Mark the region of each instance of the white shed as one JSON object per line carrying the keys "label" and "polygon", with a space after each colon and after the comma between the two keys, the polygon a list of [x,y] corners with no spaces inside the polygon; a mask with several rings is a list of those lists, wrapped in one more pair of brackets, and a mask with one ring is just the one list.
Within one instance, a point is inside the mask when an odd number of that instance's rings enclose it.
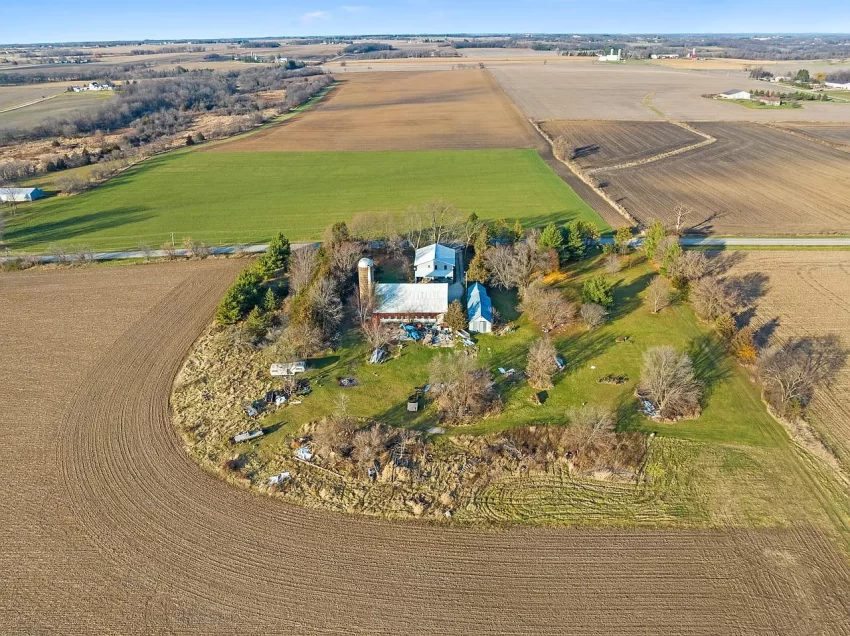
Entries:
{"label": "white shed", "polygon": [[11,201],[16,202],[21,202],[32,201],[43,197],[43,191],[38,188],[18,188],[2,187],[0,190],[0,202],[7,202]]}
{"label": "white shed", "polygon": [[492,332],[493,316],[492,303],[483,285],[475,281],[467,290],[467,309],[469,325],[469,331],[477,333],[488,333]]}
{"label": "white shed", "polygon": [[749,92],[737,89],[732,89],[718,94],[718,97],[722,99],[730,99],[734,100],[738,99],[747,100],[751,99],[751,93]]}

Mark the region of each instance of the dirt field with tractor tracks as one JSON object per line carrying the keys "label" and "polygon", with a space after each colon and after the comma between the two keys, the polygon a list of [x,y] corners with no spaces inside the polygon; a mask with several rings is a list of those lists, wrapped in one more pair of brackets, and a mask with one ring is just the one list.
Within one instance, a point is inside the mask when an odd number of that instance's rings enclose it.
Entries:
{"label": "dirt field with tractor tracks", "polygon": [[[824,252],[800,251],[778,252],[746,252],[732,271],[732,275],[744,275],[756,272],[766,273],[768,277],[767,292],[758,302],[752,322],[764,335],[771,334],[775,337],[800,337],[838,334],[845,348],[850,348],[850,259],[844,251]],[[811,410],[813,422],[828,444],[836,453],[846,469],[850,470],[850,366],[845,366],[833,385],[817,395]]]}
{"label": "dirt field with tractor tracks", "polygon": [[732,532],[566,531],[521,528],[481,530],[452,526],[386,522],[295,508],[233,487],[202,471],[186,454],[172,424],[168,401],[174,378],[188,349],[210,320],[218,298],[245,262],[236,260],[0,274],[0,402],[0,477],[4,486],[0,539],[0,614],[5,634],[218,634],[367,633],[588,634],[847,633],[850,580],[847,565],[820,534],[804,528]]}
{"label": "dirt field with tractor tracks", "polygon": [[534,130],[514,106],[489,74],[480,70],[459,70],[450,72],[433,71],[428,72],[358,73],[337,77],[342,81],[317,107],[280,125],[270,127],[254,135],[213,147],[219,151],[334,151],[523,148],[540,147],[542,143]]}
{"label": "dirt field with tractor tracks", "polygon": [[581,169],[588,170],[643,160],[654,156],[703,142],[704,138],[684,128],[665,122],[585,121],[552,120],[541,123],[541,127],[552,140],[564,137],[572,151],[572,159]]}
{"label": "dirt field with tractor tracks", "polygon": [[745,123],[699,123],[692,126],[718,140],[714,143],[650,163],[595,174],[609,194],[645,225],[658,218],[671,226],[675,221],[675,209],[678,204],[684,204],[694,211],[685,221],[685,227],[696,233],[730,235],[807,235],[850,233],[850,212],[845,203],[850,197],[850,158],[844,151],[771,127]]}

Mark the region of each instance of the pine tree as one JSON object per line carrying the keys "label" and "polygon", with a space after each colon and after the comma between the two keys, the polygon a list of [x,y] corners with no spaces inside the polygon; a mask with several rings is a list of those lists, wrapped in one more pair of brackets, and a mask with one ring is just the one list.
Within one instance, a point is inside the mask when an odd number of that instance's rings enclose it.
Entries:
{"label": "pine tree", "polygon": [[660,221],[655,221],[650,227],[647,232],[643,242],[643,248],[648,259],[652,260],[656,260],[656,253],[661,242],[666,236],[666,231],[663,225]]}
{"label": "pine tree", "polygon": [[614,245],[618,253],[622,255],[626,254],[629,250],[629,242],[632,237],[632,232],[630,227],[622,227],[617,230],[614,239]]}
{"label": "pine tree", "polygon": [[519,220],[520,219],[516,219],[511,231],[513,242],[517,242],[524,237],[524,230]]}
{"label": "pine tree", "polygon": [[476,255],[483,255],[489,246],[490,242],[490,231],[488,225],[484,224],[475,239],[474,246]]}
{"label": "pine tree", "polygon": [[582,300],[587,303],[596,303],[607,308],[613,305],[613,285],[604,276],[600,275],[585,281],[582,290]]}
{"label": "pine tree", "polygon": [[467,281],[470,283],[475,282],[486,283],[489,275],[482,252],[477,252],[470,263],[467,273]]}
{"label": "pine tree", "polygon": [[288,272],[291,253],[291,249],[289,241],[282,233],[278,233],[270,242],[266,251],[258,260],[256,265],[259,275],[264,279],[270,278],[278,271]]}
{"label": "pine tree", "polygon": [[461,330],[466,328],[468,324],[467,318],[463,308],[459,300],[455,300],[450,304],[445,316],[445,322],[448,326],[456,331]]}
{"label": "pine tree", "polygon": [[278,310],[278,299],[272,287],[268,288],[264,297],[263,303],[262,307],[264,312],[268,313],[272,313]]}
{"label": "pine tree", "polygon": [[736,331],[736,323],[732,314],[727,312],[717,317],[715,321],[715,328],[718,334],[724,340],[728,342],[732,339]]}
{"label": "pine tree", "polygon": [[551,248],[560,252],[563,247],[563,237],[560,229],[553,223],[549,223],[541,233],[539,241],[539,246],[545,248]]}

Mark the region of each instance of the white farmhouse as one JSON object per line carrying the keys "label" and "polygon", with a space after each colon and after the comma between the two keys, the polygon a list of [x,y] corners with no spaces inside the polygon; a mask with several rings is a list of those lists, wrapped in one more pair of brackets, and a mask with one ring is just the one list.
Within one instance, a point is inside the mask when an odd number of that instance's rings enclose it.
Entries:
{"label": "white farmhouse", "polygon": [[441,244],[435,243],[415,251],[414,274],[416,281],[455,282],[455,268],[457,256],[456,250]]}

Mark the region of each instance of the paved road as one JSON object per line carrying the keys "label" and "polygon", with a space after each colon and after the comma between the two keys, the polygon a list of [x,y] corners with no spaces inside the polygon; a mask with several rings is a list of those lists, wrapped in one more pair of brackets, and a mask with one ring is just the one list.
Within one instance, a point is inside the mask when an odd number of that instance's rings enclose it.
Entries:
{"label": "paved road", "polygon": [[[794,237],[780,238],[754,237],[721,238],[705,237],[686,237],[681,238],[681,245],[688,247],[727,247],[758,246],[782,248],[787,247],[850,247],[850,237],[798,238]],[[163,258],[169,255],[165,250],[154,250],[147,252],[136,251],[123,251],[101,252],[93,254],[93,260],[102,261],[153,258]],[[251,254],[262,253],[268,248],[267,244],[211,247],[212,255]],[[54,255],[33,255],[29,257],[41,263],[54,263],[60,259]],[[292,249],[299,249],[309,245],[319,245],[315,241],[306,243],[292,243]],[[184,249],[176,249],[174,255],[184,257],[189,253]],[[613,239],[607,237],[600,239],[599,244],[611,244]],[[17,257],[7,256],[0,258],[0,262],[12,260]],[[632,243],[637,247],[642,242],[642,238],[635,238]],[[69,254],[68,259],[73,260],[75,256]]]}

